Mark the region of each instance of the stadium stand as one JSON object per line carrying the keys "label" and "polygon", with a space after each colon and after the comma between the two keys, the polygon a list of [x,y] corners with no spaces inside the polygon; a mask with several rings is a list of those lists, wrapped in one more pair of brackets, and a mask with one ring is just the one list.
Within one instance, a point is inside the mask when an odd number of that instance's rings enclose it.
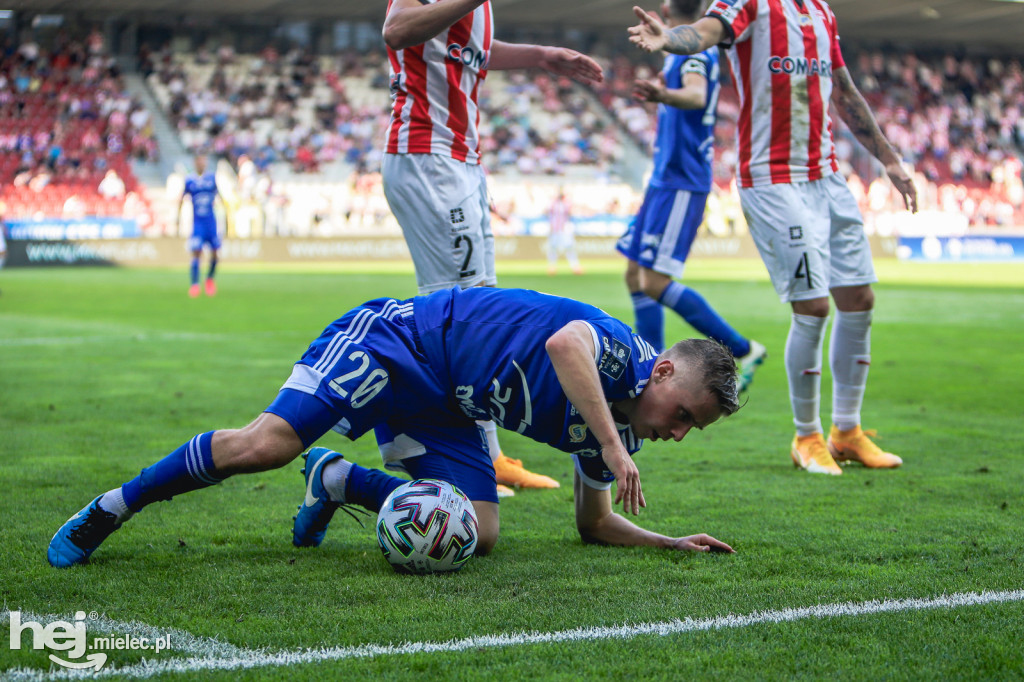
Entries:
{"label": "stadium stand", "polygon": [[[380,190],[378,166],[389,106],[386,60],[381,49],[344,49],[328,55],[277,45],[238,55],[226,40],[187,50],[185,40],[170,40],[161,50],[139,49],[136,62],[160,110],[150,110],[125,91],[120,64],[103,49],[103,37],[94,31],[76,41],[62,37],[43,47],[30,37],[5,48],[0,61],[0,194],[6,218],[105,216],[136,216],[148,234],[164,234],[174,220],[165,213],[182,178],[172,176],[164,189],[147,194],[131,163],[153,164],[161,156],[153,134],[154,119],[168,119],[186,151],[212,153],[230,163],[234,210],[243,210],[242,220],[228,222],[240,234],[334,235],[356,232],[398,234]],[[491,73],[481,99],[483,164],[490,174],[498,232],[531,232],[560,185],[565,185],[576,216],[629,215],[639,200],[637,192],[655,129],[655,108],[630,99],[633,79],[655,77],[660,63],[609,39],[603,42],[606,82],[594,91],[544,73]],[[847,62],[889,137],[917,170],[923,209],[963,216],[973,229],[1024,225],[1021,151],[1024,146],[1024,72],[1018,59],[863,46],[846,44]],[[709,203],[709,230],[726,235],[744,231],[743,219],[734,208],[735,127],[738,112],[735,91],[726,86],[719,100],[715,167],[716,195]],[[896,196],[840,121],[836,127],[837,155],[866,216],[869,230],[888,230],[873,217],[900,211]],[[124,184],[124,195],[100,192],[100,184],[112,169]],[[186,157],[170,160],[181,169],[191,165]]]}
{"label": "stadium stand", "polygon": [[[29,40],[5,51],[0,61],[0,198],[4,204],[4,218],[105,216],[122,218],[128,212],[144,226],[153,220],[146,199],[131,168],[130,158],[153,159],[158,153],[148,129],[149,113],[123,91],[120,69],[114,59],[102,50],[102,39],[91,33],[87,41],[61,41],[48,50]],[[118,196],[100,193],[100,185],[109,170],[120,176],[125,190]]]}

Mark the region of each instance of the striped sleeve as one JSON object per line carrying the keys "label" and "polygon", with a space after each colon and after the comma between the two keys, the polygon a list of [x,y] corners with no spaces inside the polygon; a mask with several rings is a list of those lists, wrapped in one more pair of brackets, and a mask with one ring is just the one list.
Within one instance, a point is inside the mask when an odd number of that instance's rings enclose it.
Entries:
{"label": "striped sleeve", "polygon": [[756,19],[758,0],[715,0],[709,8],[705,16],[717,18],[723,23],[729,34],[728,38],[720,44],[724,47],[729,47],[749,39],[751,26]]}

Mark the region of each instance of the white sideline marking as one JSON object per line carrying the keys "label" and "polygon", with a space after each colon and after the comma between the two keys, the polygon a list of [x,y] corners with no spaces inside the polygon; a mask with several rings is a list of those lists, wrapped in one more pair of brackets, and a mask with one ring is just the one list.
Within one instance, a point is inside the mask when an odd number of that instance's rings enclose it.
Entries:
{"label": "white sideline marking", "polygon": [[[284,651],[240,648],[215,639],[196,636],[184,631],[154,627],[133,621],[120,622],[104,618],[87,622],[89,630],[153,637],[170,634],[173,650],[194,655],[188,658],[158,659],[120,667],[105,668],[91,675],[87,672],[62,669],[49,673],[36,669],[17,668],[0,671],[13,680],[63,679],[120,675],[143,678],[168,673],[185,673],[214,670],[237,670],[308,663],[422,653],[457,652],[478,648],[489,648],[558,642],[577,642],[610,639],[628,639],[644,635],[667,635],[727,628],[740,628],[759,624],[788,622],[811,618],[827,618],[1024,601],[1024,589],[998,592],[960,593],[929,599],[916,599],[852,602],[697,619],[678,620],[611,627],[580,628],[553,632],[516,633],[481,636],[443,642],[409,642],[397,645],[367,645]],[[23,613],[23,619],[44,623],[69,618],[64,616]],[[0,620],[9,620],[9,610],[0,613]]]}

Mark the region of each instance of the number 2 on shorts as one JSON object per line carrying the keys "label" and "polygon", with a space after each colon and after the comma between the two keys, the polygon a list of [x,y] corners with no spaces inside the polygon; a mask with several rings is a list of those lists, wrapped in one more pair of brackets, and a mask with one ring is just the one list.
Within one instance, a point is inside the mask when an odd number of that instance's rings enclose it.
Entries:
{"label": "number 2 on shorts", "polygon": [[464,241],[466,250],[464,259],[460,268],[459,276],[464,277],[471,276],[476,273],[468,268],[472,257],[473,249],[472,239],[466,235],[460,235],[455,238],[453,247],[457,252]]}

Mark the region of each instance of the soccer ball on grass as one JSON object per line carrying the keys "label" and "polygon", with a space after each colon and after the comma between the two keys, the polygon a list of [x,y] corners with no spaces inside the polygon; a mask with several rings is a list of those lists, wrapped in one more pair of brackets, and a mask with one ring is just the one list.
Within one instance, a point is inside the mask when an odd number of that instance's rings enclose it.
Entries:
{"label": "soccer ball on grass", "polygon": [[471,501],[459,489],[447,482],[433,479],[422,479],[409,482],[395,489],[384,502],[379,512],[376,528],[379,543],[384,556],[397,572],[421,574],[454,571],[461,569],[473,555],[478,539],[478,521]]}

